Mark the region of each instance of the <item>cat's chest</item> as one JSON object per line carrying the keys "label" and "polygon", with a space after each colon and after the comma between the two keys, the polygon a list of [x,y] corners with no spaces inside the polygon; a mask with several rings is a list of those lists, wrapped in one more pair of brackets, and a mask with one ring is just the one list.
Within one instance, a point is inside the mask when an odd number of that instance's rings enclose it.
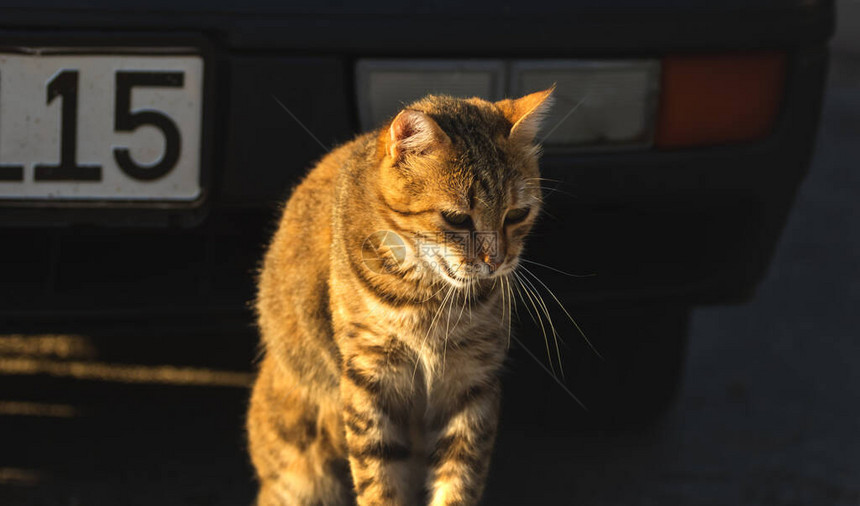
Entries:
{"label": "cat's chest", "polygon": [[417,340],[430,343],[436,343],[446,340],[450,343],[457,343],[477,334],[481,334],[501,332],[504,327],[504,323],[500,309],[493,304],[477,305],[471,305],[459,303],[451,303],[429,310],[417,311],[395,315],[390,324],[395,327],[399,327],[404,335],[408,336],[412,341]]}
{"label": "cat's chest", "polygon": [[473,309],[472,314],[467,307],[463,310],[440,311],[428,320],[423,318],[409,319],[402,331],[403,341],[412,349],[425,371],[436,377],[446,370],[445,377],[459,370],[472,370],[474,361],[487,360],[492,363],[503,358],[507,332],[499,317],[489,310],[477,311]]}

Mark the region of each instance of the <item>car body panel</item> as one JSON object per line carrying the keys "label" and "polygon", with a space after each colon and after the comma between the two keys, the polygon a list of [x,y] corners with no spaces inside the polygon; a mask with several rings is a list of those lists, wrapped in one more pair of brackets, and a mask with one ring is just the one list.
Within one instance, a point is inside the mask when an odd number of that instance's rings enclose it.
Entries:
{"label": "car body panel", "polygon": [[[558,190],[547,195],[548,211],[529,247],[530,258],[584,278],[543,273],[553,289],[576,302],[676,300],[689,304],[739,301],[749,297],[764,274],[813,149],[827,66],[827,40],[833,31],[833,2],[797,1],[655,1],[480,3],[465,7],[446,2],[427,7],[413,3],[378,2],[362,7],[345,7],[333,2],[124,2],[0,1],[0,47],[89,45],[174,46],[193,38],[208,55],[207,171],[206,198],[194,209],[117,208],[101,205],[0,207],[1,232],[15,245],[0,260],[21,267],[0,293],[0,311],[9,315],[86,310],[84,292],[100,301],[105,311],[187,311],[204,308],[242,307],[252,296],[253,268],[279,207],[297,180],[330,148],[359,132],[353,67],[360,57],[443,58],[627,58],[724,53],[763,49],[785,51],[789,61],[783,102],[774,132],[761,141],[703,148],[571,153],[548,150],[542,164],[545,176],[558,181]],[[186,273],[163,279],[184,286],[184,290],[166,290],[163,301],[137,297],[135,286],[149,286],[154,276],[151,270],[134,268],[152,261],[152,254],[128,245],[160,240],[164,250],[155,254],[161,270]],[[84,252],[100,250],[107,243],[123,252],[116,264]],[[247,241],[247,255],[238,254],[219,242]],[[127,297],[109,296],[123,287],[130,289]],[[88,288],[86,279],[103,279]]]}

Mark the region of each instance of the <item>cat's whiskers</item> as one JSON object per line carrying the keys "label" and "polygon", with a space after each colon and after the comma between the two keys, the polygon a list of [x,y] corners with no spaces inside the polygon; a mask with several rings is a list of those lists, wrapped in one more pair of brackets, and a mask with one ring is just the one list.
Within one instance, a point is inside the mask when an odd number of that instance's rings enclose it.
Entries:
{"label": "cat's whiskers", "polygon": [[[455,331],[461,320],[467,300],[468,283],[465,290],[460,290],[464,296],[464,300],[457,318],[453,326],[446,328],[446,332],[444,338],[443,357],[442,372],[444,374],[447,357],[447,344],[452,331]],[[449,317],[454,304],[455,298],[452,298],[450,303],[449,312]]]}
{"label": "cat's whiskers", "polygon": [[[562,185],[567,185],[564,181],[552,179],[536,177],[531,178],[526,178],[526,188],[533,189],[539,189],[550,194],[558,192],[575,198],[579,196],[561,188]],[[541,184],[544,182],[555,183],[551,186],[545,184]]]}
{"label": "cat's whiskers", "polygon": [[[453,308],[454,302],[458,295],[454,295],[450,300],[448,304],[446,319],[446,327],[445,332],[443,338],[443,353],[442,370],[441,374],[444,374],[447,351],[448,338],[451,332],[451,327],[450,323],[451,317],[451,312]],[[455,321],[455,327],[459,321],[459,317],[456,323]]]}
{"label": "cat's whiskers", "polygon": [[508,332],[507,347],[509,350],[512,336],[512,312],[516,309],[515,302],[513,298],[513,288],[511,287],[511,283],[510,276],[506,276],[507,293],[508,309]]}
{"label": "cat's whiskers", "polygon": [[559,187],[554,187],[540,186],[544,197],[550,195],[554,193],[559,193],[572,198],[579,198],[579,195],[557,188]]}
{"label": "cat's whiskers", "polygon": [[524,271],[535,279],[552,297],[575,327],[585,341],[592,350],[599,358],[603,359],[603,357],[592,343],[587,337],[580,326],[550,288],[532,272],[524,266],[523,267]]}
{"label": "cat's whiskers", "polygon": [[[529,280],[515,272],[515,276],[518,280],[523,292],[526,296],[539,320],[544,338],[549,364],[555,374],[555,366],[553,365],[552,356],[550,349],[549,337],[546,332],[546,326],[548,326],[552,335],[555,351],[556,349],[556,358],[559,368],[559,372],[563,378],[563,369],[558,342],[558,335],[554,325],[545,305],[540,297],[528,284]],[[543,320],[546,317],[547,322],[545,327]]]}
{"label": "cat's whiskers", "polygon": [[564,378],[564,374],[560,349],[559,344],[559,335],[554,324],[548,308],[545,302],[536,287],[528,278],[522,277],[522,279],[528,286],[523,285],[527,292],[531,293],[538,306],[542,311],[546,318],[552,334],[559,370],[562,378]]}
{"label": "cat's whiskers", "polygon": [[[532,299],[531,295],[526,291],[525,286],[517,272],[513,272],[517,294],[525,307],[529,315],[533,321],[540,326],[543,338],[545,343],[545,347],[550,368],[554,377],[556,373],[553,365],[548,337],[546,331],[541,315]],[[522,295],[525,291],[526,296]]]}
{"label": "cat's whiskers", "polygon": [[559,179],[555,179],[543,177],[528,177],[523,179],[530,184],[535,181],[539,184],[546,182],[547,183],[551,183],[561,185],[568,184],[567,182]]}
{"label": "cat's whiskers", "polygon": [[[444,309],[449,298],[455,291],[456,287],[450,284],[445,296],[439,306],[430,323],[427,331],[420,347],[419,352],[416,356],[415,365],[412,376],[412,388],[414,391],[414,382],[421,356],[424,356],[424,351],[427,340],[433,331],[439,316]],[[430,378],[425,378],[426,382]]]}
{"label": "cat's whiskers", "polygon": [[[505,318],[506,302],[504,286],[504,276],[498,278],[500,285],[501,309],[501,313],[500,317],[501,319],[501,323],[504,327]],[[496,280],[494,280],[493,287],[494,289],[496,284]]]}
{"label": "cat's whiskers", "polygon": [[454,325],[455,330],[461,319],[469,300],[469,289],[472,283],[470,283],[465,286],[465,289],[461,290],[463,297],[463,302],[460,309],[457,319]]}
{"label": "cat's whiskers", "polygon": [[508,276],[504,275],[499,278],[500,282],[502,311],[501,316],[502,325],[504,326],[505,322],[505,314],[507,311],[507,341],[506,345],[509,349],[511,338],[511,315],[510,298]]}
{"label": "cat's whiskers", "polygon": [[439,289],[431,295],[426,298],[421,300],[420,302],[427,302],[435,298],[437,298],[438,294],[442,292],[447,287],[451,286],[446,283],[442,283]]}
{"label": "cat's whiskers", "polygon": [[533,177],[525,178],[526,181],[536,180],[539,181],[543,181],[559,183],[564,183],[564,181],[558,179],[548,178],[540,176],[537,176]]}
{"label": "cat's whiskers", "polygon": [[467,287],[466,296],[467,294],[466,301],[468,305],[469,313],[469,321],[472,322],[472,306],[474,294],[474,289],[478,279],[473,279],[471,283]]}
{"label": "cat's whiskers", "polygon": [[584,274],[573,274],[545,264],[523,258],[521,258],[520,261],[542,267],[547,269],[570,277],[579,278],[585,278],[592,277],[596,276],[596,273]]}

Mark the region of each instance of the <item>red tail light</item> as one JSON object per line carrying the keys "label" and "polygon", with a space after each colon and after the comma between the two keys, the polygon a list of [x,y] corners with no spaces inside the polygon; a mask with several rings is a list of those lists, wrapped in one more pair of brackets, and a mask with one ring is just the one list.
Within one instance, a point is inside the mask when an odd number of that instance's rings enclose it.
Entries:
{"label": "red tail light", "polygon": [[655,144],[659,148],[672,148],[711,145],[756,140],[771,134],[782,101],[786,64],[785,53],[769,51],[726,55],[668,56],[662,60],[662,84],[660,108]]}

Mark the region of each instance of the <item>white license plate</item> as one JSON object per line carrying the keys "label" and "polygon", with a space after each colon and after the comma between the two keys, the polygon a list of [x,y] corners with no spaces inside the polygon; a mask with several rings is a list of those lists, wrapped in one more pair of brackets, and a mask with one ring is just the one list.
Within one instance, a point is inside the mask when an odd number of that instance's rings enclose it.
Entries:
{"label": "white license plate", "polygon": [[0,54],[0,200],[117,201],[194,201],[202,194],[200,185],[204,63],[200,55],[137,55],[55,54]]}

